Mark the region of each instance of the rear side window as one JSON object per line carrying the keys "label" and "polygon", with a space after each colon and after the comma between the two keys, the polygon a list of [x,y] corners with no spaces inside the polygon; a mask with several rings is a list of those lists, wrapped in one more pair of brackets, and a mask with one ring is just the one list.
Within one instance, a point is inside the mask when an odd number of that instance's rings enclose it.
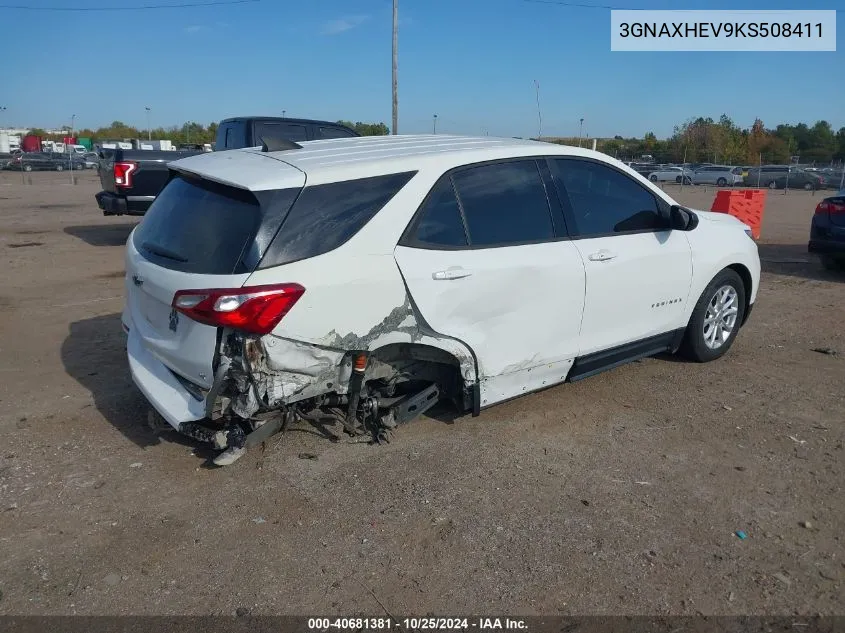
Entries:
{"label": "rear side window", "polygon": [[591,161],[566,159],[555,159],[554,177],[562,194],[568,197],[577,227],[579,236],[593,236],[636,231],[661,230],[666,228],[654,195],[634,180],[608,166]]}
{"label": "rear side window", "polygon": [[318,127],[318,138],[322,139],[345,138],[358,136],[349,130],[343,128],[333,127]]}
{"label": "rear side window", "polygon": [[306,129],[304,125],[267,121],[256,121],[254,124],[254,143],[259,146],[263,139],[283,139],[296,142],[307,140]]}
{"label": "rear side window", "polygon": [[415,242],[420,245],[430,245],[434,247],[466,247],[468,242],[459,206],[452,186],[451,179],[447,177],[441,180],[431,192],[422,210],[415,232]]}
{"label": "rear side window", "polygon": [[230,187],[219,186],[203,181],[190,181],[181,177],[174,177],[158,196],[135,231],[133,241],[136,248],[145,258],[160,266],[185,272],[208,274],[231,274],[247,272],[241,263],[243,254],[255,236],[261,219],[259,202],[250,192]]}
{"label": "rear side window", "polygon": [[365,226],[407,183],[416,172],[408,172],[312,186],[304,189],[284,220],[278,233],[268,248],[258,268],[266,268],[324,254],[342,245]]}
{"label": "rear side window", "polygon": [[539,170],[534,160],[521,160],[511,162],[481,166],[454,173],[453,180],[466,219],[470,242],[473,247],[495,246],[549,240],[555,236],[548,202]]}

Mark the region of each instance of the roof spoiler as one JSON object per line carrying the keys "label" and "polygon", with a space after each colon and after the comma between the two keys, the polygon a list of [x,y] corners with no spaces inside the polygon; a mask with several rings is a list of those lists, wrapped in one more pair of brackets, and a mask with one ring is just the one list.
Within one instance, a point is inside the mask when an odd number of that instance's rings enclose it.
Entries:
{"label": "roof spoiler", "polygon": [[297,149],[302,149],[302,146],[292,141],[283,138],[263,137],[259,139],[262,144],[261,152],[270,152]]}

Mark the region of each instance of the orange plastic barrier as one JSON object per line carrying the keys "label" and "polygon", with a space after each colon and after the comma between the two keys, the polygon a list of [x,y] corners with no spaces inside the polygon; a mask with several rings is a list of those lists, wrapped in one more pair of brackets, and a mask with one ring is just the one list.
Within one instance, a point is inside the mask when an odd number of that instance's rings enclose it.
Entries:
{"label": "orange plastic barrier", "polygon": [[729,190],[725,189],[718,191],[710,211],[730,214],[751,227],[754,240],[759,239],[764,212],[767,190],[761,189]]}

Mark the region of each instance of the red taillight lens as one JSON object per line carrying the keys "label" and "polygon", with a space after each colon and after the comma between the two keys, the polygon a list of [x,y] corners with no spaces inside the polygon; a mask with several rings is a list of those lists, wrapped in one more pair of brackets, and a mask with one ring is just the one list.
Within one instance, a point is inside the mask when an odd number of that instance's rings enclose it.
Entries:
{"label": "red taillight lens", "polygon": [[115,183],[116,187],[121,187],[128,188],[132,187],[132,176],[137,168],[137,163],[129,161],[124,162],[117,162],[114,164],[113,171]]}
{"label": "red taillight lens", "polygon": [[298,284],[278,284],[226,289],[181,290],[175,294],[172,304],[173,308],[198,322],[217,327],[227,327],[261,335],[269,334],[305,292],[305,288]]}
{"label": "red taillight lens", "polygon": [[829,200],[824,200],[818,204],[815,210],[815,213],[820,214],[822,213],[839,214],[845,213],[845,202],[840,203]]}

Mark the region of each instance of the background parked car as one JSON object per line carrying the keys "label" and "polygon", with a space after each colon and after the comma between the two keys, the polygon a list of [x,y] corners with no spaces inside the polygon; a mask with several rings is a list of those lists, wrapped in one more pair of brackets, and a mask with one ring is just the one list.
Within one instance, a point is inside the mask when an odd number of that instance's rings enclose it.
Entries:
{"label": "background parked car", "polygon": [[764,165],[750,169],[744,181],[747,186],[755,186],[768,187],[778,176],[785,175],[790,172],[790,167],[786,165]]}
{"label": "background parked car", "polygon": [[99,158],[96,152],[87,152],[81,155],[84,162],[85,168],[90,169],[96,169],[99,165]]}
{"label": "background parked car", "polygon": [[657,169],[648,174],[648,179],[653,182],[672,182],[681,183],[682,179],[687,184],[691,183],[692,171],[681,167],[666,166]]}
{"label": "background parked car", "polygon": [[829,270],[845,270],[845,190],[822,200],[817,206],[811,222],[810,238],[808,246],[808,251],[819,255],[822,265]]}
{"label": "background parked car", "polygon": [[742,168],[740,167],[717,165],[712,165],[699,168],[693,172],[692,178],[693,184],[714,184],[718,186],[731,186],[743,183]]}
{"label": "background parked car", "polygon": [[12,158],[7,168],[19,171],[32,171],[55,170],[55,165],[50,154],[38,152],[27,152]]}
{"label": "background parked car", "polygon": [[769,182],[768,187],[774,189],[783,189],[787,187],[795,189],[815,190],[824,188],[825,180],[823,176],[819,174],[802,170],[797,170],[779,176]]}

